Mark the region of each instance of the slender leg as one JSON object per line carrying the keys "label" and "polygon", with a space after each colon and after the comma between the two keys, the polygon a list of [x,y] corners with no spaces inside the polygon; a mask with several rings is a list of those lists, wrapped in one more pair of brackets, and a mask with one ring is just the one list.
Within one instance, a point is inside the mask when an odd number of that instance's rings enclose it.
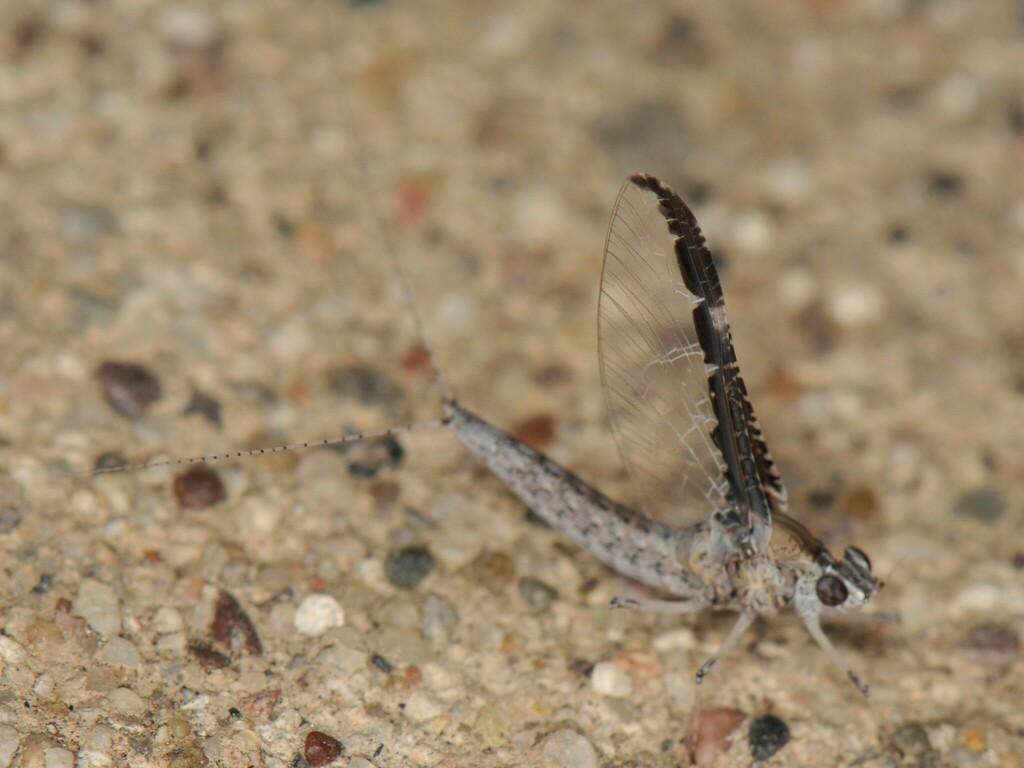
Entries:
{"label": "slender leg", "polygon": [[663,613],[674,614],[694,613],[702,610],[707,607],[705,603],[698,601],[684,600],[637,600],[630,598],[616,597],[610,602],[610,607],[614,609],[630,609]]}
{"label": "slender leg", "polygon": [[869,694],[869,686],[852,668],[835,648],[821,628],[818,615],[803,615],[802,618],[809,633],[835,666],[844,672],[857,687],[866,698]]}
{"label": "slender leg", "polygon": [[696,676],[696,684],[700,685],[704,678],[721,657],[735,646],[745,632],[753,622],[756,616],[755,612],[744,610],[739,616],[722,644],[712,657],[703,664]]}

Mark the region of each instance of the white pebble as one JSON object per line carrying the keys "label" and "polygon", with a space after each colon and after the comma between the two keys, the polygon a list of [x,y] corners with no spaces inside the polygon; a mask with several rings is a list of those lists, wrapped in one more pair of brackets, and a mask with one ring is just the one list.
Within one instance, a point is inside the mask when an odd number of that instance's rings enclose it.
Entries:
{"label": "white pebble", "polygon": [[735,246],[742,252],[752,256],[762,255],[770,246],[773,235],[771,222],[767,215],[758,210],[750,210],[739,214],[736,218],[732,230],[732,236]]}
{"label": "white pebble", "polygon": [[340,604],[334,597],[324,594],[311,594],[304,599],[298,607],[293,619],[293,624],[296,630],[301,634],[312,637],[320,635],[332,628],[343,626],[345,618],[344,611]]}
{"label": "white pebble", "polygon": [[158,27],[163,37],[169,42],[185,47],[201,49],[208,47],[214,43],[218,34],[216,21],[209,13],[201,8],[183,5],[171,5],[165,7],[158,16]]}
{"label": "white pebble", "polygon": [[19,664],[25,657],[25,652],[23,647],[13,639],[4,635],[0,635],[0,660],[9,664]]}
{"label": "white pebble", "polygon": [[561,729],[548,736],[541,744],[541,755],[550,763],[559,768],[594,768],[598,765],[597,758],[594,748],[587,739],[574,731],[567,729]]}
{"label": "white pebble", "polygon": [[813,180],[807,163],[799,158],[779,158],[767,168],[764,180],[766,191],[774,202],[785,204],[797,203],[806,198],[813,187]]}
{"label": "white pebble", "polygon": [[790,267],[781,272],[776,279],[777,296],[784,307],[791,310],[800,310],[814,299],[817,289],[816,281],[812,272],[805,267]]}
{"label": "white pebble", "polygon": [[628,697],[632,693],[633,683],[627,672],[614,662],[604,661],[596,664],[591,674],[591,683],[594,691],[602,695],[618,698]]}
{"label": "white pebble", "polygon": [[124,714],[132,716],[140,716],[145,713],[147,706],[146,700],[128,688],[121,687],[110,691],[106,696],[116,709]]}
{"label": "white pebble", "polygon": [[828,302],[828,309],[834,320],[841,325],[849,328],[860,327],[879,321],[885,314],[885,301],[881,293],[875,286],[865,283],[853,283],[844,285],[832,292]]}
{"label": "white pebble", "polygon": [[184,620],[181,612],[174,608],[165,606],[158,609],[154,615],[153,620],[153,630],[159,634],[168,634],[182,631],[184,628]]}
{"label": "white pebble", "polygon": [[88,578],[81,581],[74,603],[74,613],[82,617],[93,630],[103,637],[117,636],[121,631],[122,622],[120,602],[110,585]]}
{"label": "white pebble", "polygon": [[653,643],[654,649],[661,653],[664,653],[677,650],[692,650],[695,646],[695,640],[693,632],[689,628],[681,627],[663,633],[655,637]]}

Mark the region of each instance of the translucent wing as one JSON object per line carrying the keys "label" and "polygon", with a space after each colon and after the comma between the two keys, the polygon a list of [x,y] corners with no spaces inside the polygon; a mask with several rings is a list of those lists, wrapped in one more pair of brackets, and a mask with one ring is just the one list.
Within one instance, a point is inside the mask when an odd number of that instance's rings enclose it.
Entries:
{"label": "translucent wing", "polygon": [[769,497],[780,509],[786,494],[764,442],[737,367],[717,273],[694,216],[673,191],[652,176],[635,175],[624,186],[613,210],[607,238],[599,310],[600,359],[605,394],[616,441],[650,516],[673,525],[685,525],[717,516],[743,549],[762,546],[770,529]]}

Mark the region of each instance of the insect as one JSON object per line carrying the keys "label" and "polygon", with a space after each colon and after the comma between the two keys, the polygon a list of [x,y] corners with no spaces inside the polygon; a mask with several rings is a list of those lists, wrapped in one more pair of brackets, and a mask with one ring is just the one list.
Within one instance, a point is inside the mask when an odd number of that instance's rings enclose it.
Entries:
{"label": "insect", "polygon": [[599,353],[604,392],[618,448],[646,502],[640,512],[618,504],[558,464],[460,406],[450,394],[445,396],[443,424],[535,513],[614,570],[673,596],[672,600],[613,599],[612,607],[687,614],[707,609],[738,611],[740,615],[716,653],[696,672],[698,684],[760,614],[767,617],[791,606],[828,656],[866,696],[869,687],[836,650],[819,625],[821,614],[846,612],[864,606],[880,588],[866,553],[850,546],[839,560],[787,511],[787,492],[766,445],[739,371],[716,267],[694,215],[676,193],[654,176],[637,174],[625,182],[612,211],[606,242],[599,303]]}
{"label": "insect", "polygon": [[[765,442],[739,370],[717,270],[695,216],[676,193],[653,175],[635,174],[625,182],[616,200],[607,233],[599,301],[599,353],[603,387],[617,445],[644,502],[639,512],[615,502],[554,461],[459,405],[431,357],[431,370],[443,393],[442,416],[439,420],[309,442],[102,470],[96,472],[206,461],[351,442],[443,426],[537,515],[615,571],[670,595],[673,599],[614,599],[610,607],[683,614],[709,609],[740,613],[720,647],[696,672],[698,685],[759,616],[770,616],[791,607],[829,658],[867,696],[869,687],[832,645],[820,626],[820,616],[861,609],[880,589],[867,554],[851,545],[839,560],[797,520],[787,514],[787,492]],[[428,349],[412,292],[389,245],[423,348]],[[888,614],[871,614],[874,619],[892,620]]]}

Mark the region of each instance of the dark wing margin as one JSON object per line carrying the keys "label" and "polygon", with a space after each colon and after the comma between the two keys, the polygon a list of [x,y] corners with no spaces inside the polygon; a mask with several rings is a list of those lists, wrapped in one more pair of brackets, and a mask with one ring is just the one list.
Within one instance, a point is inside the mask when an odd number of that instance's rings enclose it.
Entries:
{"label": "dark wing margin", "polygon": [[771,513],[770,497],[785,505],[785,489],[766,446],[739,370],[726,313],[720,280],[704,236],[692,212],[674,191],[654,176],[637,174],[630,177],[630,183],[657,196],[659,207],[669,231],[675,240],[674,250],[680,273],[689,292],[700,300],[692,304],[692,317],[708,373],[708,390],[716,422],[711,436],[721,454],[731,507],[721,518],[731,541],[740,549],[747,552],[762,550],[770,533]]}

